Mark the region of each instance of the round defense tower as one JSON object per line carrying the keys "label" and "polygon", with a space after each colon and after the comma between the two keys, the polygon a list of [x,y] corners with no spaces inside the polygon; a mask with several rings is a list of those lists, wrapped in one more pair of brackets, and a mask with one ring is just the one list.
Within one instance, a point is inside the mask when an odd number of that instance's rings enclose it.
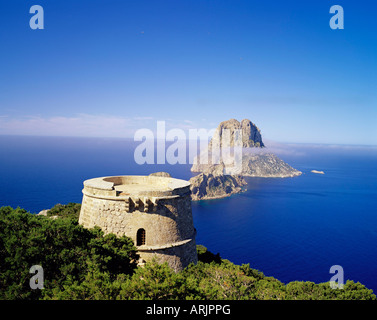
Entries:
{"label": "round defense tower", "polygon": [[192,262],[197,263],[197,256],[195,239],[196,231],[193,224],[191,205],[190,183],[186,181],[168,177],[154,176],[113,176],[92,179],[84,181],[82,206],[79,219],[79,223],[88,228],[99,226],[105,234],[112,233],[118,236],[125,235],[132,238],[142,261],[149,261],[154,258],[161,263],[166,261],[170,267],[176,271],[180,271]]}

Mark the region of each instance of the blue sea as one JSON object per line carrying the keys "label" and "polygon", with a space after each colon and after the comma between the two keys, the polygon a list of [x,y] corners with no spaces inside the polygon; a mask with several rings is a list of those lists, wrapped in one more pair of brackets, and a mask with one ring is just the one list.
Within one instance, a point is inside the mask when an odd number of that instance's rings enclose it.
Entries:
{"label": "blue sea", "polygon": [[[295,168],[303,172],[301,176],[293,178],[246,178],[249,184],[246,192],[222,199],[196,202],[192,204],[194,223],[197,230],[197,243],[205,246],[211,251],[237,264],[248,263],[254,268],[285,283],[296,280],[302,281],[327,282],[334,275],[329,273],[331,266],[338,265],[343,267],[345,279],[358,281],[377,292],[377,148],[364,146],[315,145],[286,144],[275,153]],[[143,175],[158,171],[166,171],[176,178],[187,179],[196,174],[190,172],[191,165],[137,165],[134,160],[134,150],[137,143],[127,139],[0,136],[0,206],[22,207],[33,213],[50,208],[58,203],[81,202],[83,181],[95,177],[113,175]],[[311,173],[312,169],[325,171],[324,175]]]}

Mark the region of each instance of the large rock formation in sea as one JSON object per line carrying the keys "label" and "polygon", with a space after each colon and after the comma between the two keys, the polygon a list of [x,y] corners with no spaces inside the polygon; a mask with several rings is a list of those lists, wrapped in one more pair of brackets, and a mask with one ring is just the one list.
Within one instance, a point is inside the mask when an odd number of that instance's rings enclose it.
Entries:
{"label": "large rock formation in sea", "polygon": [[282,178],[299,176],[301,172],[293,168],[274,154],[265,149],[260,130],[256,125],[246,118],[240,122],[234,119],[231,119],[220,123],[207,147],[200,152],[199,156],[194,159],[194,163],[191,169],[192,172],[200,172],[200,174],[190,179],[192,196],[193,200],[220,198],[245,190],[244,186],[247,184],[242,176],[259,177],[278,177]]}
{"label": "large rock formation in sea", "polygon": [[[301,172],[293,168],[275,155],[265,150],[260,131],[250,120],[245,119],[240,122],[234,119],[220,123],[206,149],[201,151],[199,157],[194,158],[194,163],[191,169],[192,172],[212,173],[215,170],[219,175],[219,168],[223,169],[223,174],[235,174],[244,176],[259,177],[292,177],[300,175]],[[235,161],[236,149],[241,157],[238,162]],[[232,151],[226,155],[222,154],[225,147]],[[220,158],[212,158],[212,155],[221,155]]]}

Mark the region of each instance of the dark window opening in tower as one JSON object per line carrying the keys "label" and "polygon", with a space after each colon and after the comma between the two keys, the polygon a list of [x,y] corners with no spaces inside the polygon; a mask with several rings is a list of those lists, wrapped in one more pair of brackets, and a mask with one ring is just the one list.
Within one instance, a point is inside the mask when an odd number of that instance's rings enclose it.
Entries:
{"label": "dark window opening in tower", "polygon": [[137,235],[136,239],[137,244],[136,245],[138,246],[145,245],[146,239],[146,234],[145,230],[141,228],[137,231]]}

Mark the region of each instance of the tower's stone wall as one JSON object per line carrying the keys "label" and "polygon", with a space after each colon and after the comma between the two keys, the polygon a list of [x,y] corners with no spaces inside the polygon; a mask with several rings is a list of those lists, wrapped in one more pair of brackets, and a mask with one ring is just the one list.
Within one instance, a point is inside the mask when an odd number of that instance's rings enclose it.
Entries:
{"label": "tower's stone wall", "polygon": [[[197,263],[197,257],[195,239],[195,230],[193,224],[191,205],[190,184],[186,181],[167,177],[145,176],[120,176],[118,177],[106,177],[87,180],[84,183],[82,207],[80,214],[79,223],[88,228],[98,226],[106,233],[113,233],[119,236],[125,235],[133,239],[141,258],[148,262],[154,258],[161,262],[168,262],[169,266],[178,271],[183,269],[191,262]],[[140,229],[144,229],[145,235],[142,243],[138,243],[137,234]]]}

